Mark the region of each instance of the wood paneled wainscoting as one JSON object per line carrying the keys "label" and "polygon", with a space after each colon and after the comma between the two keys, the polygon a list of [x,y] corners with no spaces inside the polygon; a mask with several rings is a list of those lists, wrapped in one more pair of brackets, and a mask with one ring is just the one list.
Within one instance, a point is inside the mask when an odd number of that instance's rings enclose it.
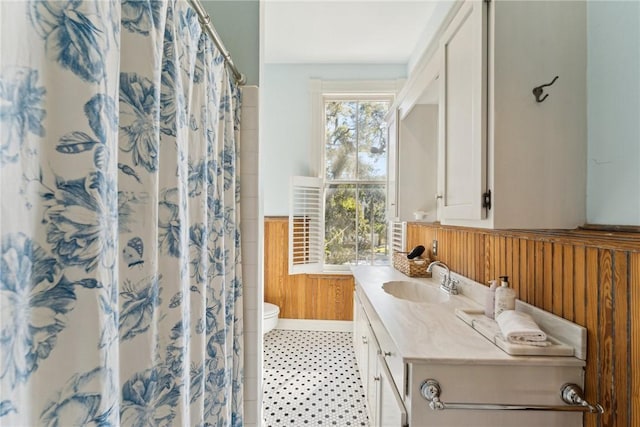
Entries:
{"label": "wood paneled wainscoting", "polygon": [[588,331],[588,356],[585,379],[587,400],[601,403],[607,411],[602,415],[585,415],[585,427],[640,427],[640,234],[587,231],[499,231],[414,223],[407,226],[407,250],[419,244],[429,247],[435,238],[438,242],[438,255],[434,258],[444,262],[455,272],[479,282],[484,283],[501,275],[508,275],[520,299],[586,327]]}
{"label": "wood paneled wainscoting", "polygon": [[280,309],[280,317],[290,319],[337,320],[353,320],[353,299],[354,283],[353,276],[349,274],[308,274],[288,275],[288,217],[266,217],[264,227],[264,295],[265,301],[278,305]]}

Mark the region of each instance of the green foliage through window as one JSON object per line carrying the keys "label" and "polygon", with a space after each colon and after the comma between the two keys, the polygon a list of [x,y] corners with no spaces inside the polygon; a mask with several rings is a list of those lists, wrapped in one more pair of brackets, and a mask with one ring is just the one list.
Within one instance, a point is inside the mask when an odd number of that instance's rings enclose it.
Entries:
{"label": "green foliage through window", "polygon": [[388,250],[386,216],[387,142],[387,134],[385,118],[390,105],[390,100],[327,100],[325,106],[325,265],[388,264]]}

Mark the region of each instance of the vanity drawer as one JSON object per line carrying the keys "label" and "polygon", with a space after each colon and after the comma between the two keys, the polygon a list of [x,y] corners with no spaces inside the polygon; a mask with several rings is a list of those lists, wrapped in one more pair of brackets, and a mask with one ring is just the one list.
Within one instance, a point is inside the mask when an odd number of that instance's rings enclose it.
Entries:
{"label": "vanity drawer", "polygon": [[468,410],[445,409],[436,411],[430,408],[429,403],[420,393],[422,384],[428,379],[436,380],[441,388],[441,400],[445,403],[532,405],[548,405],[561,406],[566,405],[561,398],[561,387],[567,383],[573,383],[582,387],[584,383],[584,369],[579,366],[556,366],[544,363],[544,358],[539,366],[473,364],[411,363],[409,383],[411,392],[411,399],[405,399],[413,421],[411,427],[451,427],[466,426],[483,427],[506,426],[531,427],[582,427],[583,412],[548,411]]}

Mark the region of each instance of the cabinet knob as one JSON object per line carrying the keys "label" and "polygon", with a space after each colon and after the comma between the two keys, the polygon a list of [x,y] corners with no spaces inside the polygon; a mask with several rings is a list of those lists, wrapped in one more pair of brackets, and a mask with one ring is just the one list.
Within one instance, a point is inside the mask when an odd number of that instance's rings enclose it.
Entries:
{"label": "cabinet knob", "polygon": [[443,199],[443,195],[439,194],[436,194],[435,197],[436,200],[441,199]]}
{"label": "cabinet knob", "polygon": [[367,344],[368,342],[368,341],[366,336],[362,336],[362,340],[363,344]]}
{"label": "cabinet knob", "polygon": [[388,351],[383,353],[385,357],[391,356],[392,354],[392,352]]}
{"label": "cabinet knob", "polygon": [[381,377],[379,376],[374,376],[373,379],[375,381],[380,381]]}

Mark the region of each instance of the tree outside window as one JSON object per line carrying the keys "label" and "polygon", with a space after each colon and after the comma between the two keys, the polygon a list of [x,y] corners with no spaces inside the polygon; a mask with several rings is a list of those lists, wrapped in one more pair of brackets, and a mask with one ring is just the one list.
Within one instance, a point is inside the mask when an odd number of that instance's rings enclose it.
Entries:
{"label": "tree outside window", "polygon": [[386,209],[387,151],[387,132],[385,119],[391,103],[390,98],[375,98],[355,99],[325,98],[325,136],[324,153],[325,205],[325,266],[339,266],[363,264],[388,264],[388,253]]}

